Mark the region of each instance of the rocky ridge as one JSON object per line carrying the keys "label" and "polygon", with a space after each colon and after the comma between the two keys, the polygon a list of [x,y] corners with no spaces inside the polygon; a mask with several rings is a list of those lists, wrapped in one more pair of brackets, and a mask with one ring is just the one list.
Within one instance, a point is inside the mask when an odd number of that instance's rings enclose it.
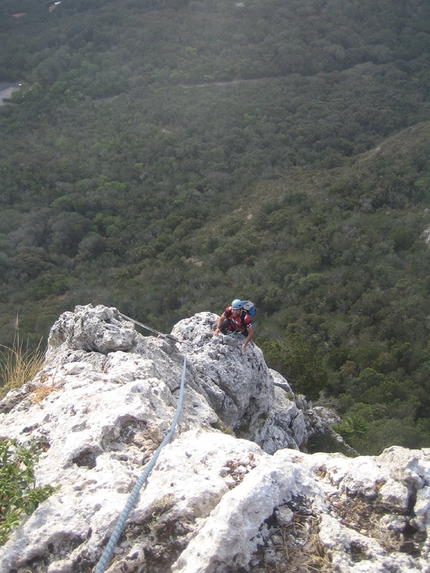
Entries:
{"label": "rocky ridge", "polygon": [[39,439],[45,447],[36,469],[37,485],[55,485],[59,489],[22,522],[9,541],[0,550],[0,573],[82,573],[94,570],[131,489],[168,430],[176,408],[184,353],[187,346],[186,389],[181,417],[173,439],[163,450],[127,522],[107,572],[186,573],[226,573],[304,571],[430,573],[430,449],[413,451],[393,446],[377,457],[346,457],[340,454],[307,454],[302,451],[310,434],[329,430],[326,412],[311,407],[303,397],[295,396],[285,378],[267,368],[260,348],[251,344],[243,355],[240,340],[227,336],[213,337],[212,325],[217,315],[202,312],[177,324],[171,333],[180,343],[141,335],[116,309],[89,305],[61,315],[51,330],[45,365],[33,381],[7,395],[0,403],[0,438]]}

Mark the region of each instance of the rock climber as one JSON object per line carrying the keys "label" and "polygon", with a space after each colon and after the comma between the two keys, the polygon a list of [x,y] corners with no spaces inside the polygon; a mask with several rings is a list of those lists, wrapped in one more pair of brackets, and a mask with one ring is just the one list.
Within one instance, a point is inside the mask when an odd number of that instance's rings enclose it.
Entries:
{"label": "rock climber", "polygon": [[243,301],[239,299],[234,299],[230,305],[225,310],[218,320],[215,328],[214,335],[218,335],[219,333],[226,334],[234,332],[238,332],[245,336],[246,338],[242,345],[243,352],[245,351],[248,344],[254,336],[254,330],[251,316],[243,308]]}

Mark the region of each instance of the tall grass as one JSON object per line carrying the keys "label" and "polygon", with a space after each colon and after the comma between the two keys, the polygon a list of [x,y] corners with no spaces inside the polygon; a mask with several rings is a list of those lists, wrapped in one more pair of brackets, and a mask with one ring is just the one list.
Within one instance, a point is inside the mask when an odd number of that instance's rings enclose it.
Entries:
{"label": "tall grass", "polygon": [[17,333],[11,347],[0,345],[0,398],[2,398],[6,393],[12,389],[19,388],[25,383],[33,379],[40,370],[44,362],[44,352],[41,346],[43,341],[41,339],[35,349],[29,348],[28,343],[24,346]]}

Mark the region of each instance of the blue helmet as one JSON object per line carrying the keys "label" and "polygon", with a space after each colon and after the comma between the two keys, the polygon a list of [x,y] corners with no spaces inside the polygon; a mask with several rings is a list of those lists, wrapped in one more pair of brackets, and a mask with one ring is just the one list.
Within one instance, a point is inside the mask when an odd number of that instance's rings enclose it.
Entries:
{"label": "blue helmet", "polygon": [[231,304],[231,308],[234,309],[241,309],[243,304],[242,300],[238,299],[234,299]]}

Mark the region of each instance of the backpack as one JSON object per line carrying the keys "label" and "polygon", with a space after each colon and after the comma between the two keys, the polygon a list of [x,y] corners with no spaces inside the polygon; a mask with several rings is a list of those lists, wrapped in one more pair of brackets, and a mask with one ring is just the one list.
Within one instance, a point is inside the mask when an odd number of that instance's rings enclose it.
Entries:
{"label": "backpack", "polygon": [[256,308],[253,302],[249,300],[244,300],[246,301],[242,301],[242,308],[252,317],[254,316],[256,312]]}

